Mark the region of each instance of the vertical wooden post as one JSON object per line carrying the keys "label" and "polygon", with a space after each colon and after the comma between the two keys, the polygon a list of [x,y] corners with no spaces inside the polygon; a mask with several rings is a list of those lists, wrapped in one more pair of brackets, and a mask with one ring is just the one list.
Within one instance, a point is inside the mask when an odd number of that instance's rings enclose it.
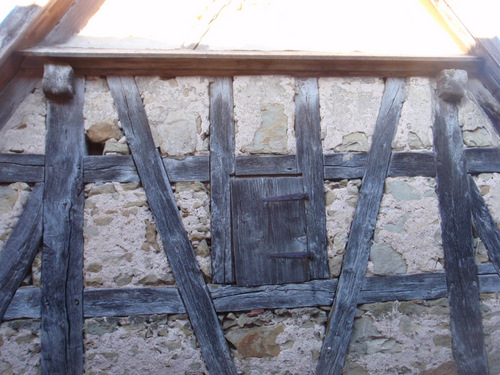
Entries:
{"label": "vertical wooden post", "polygon": [[436,159],[436,169],[437,189],[441,219],[442,236],[450,313],[453,355],[460,375],[489,374],[488,369],[479,299],[479,285],[472,241],[472,228],[469,183],[467,173],[462,134],[458,121],[458,111],[455,103],[461,99],[460,80],[460,71],[443,71],[438,82],[438,97],[436,101],[436,116],[433,130]]}
{"label": "vertical wooden post", "polygon": [[48,65],[45,69],[43,86],[47,101],[47,122],[45,165],[45,187],[43,217],[44,228],[42,262],[42,311],[41,334],[42,356],[42,374],[81,374],[83,370],[83,218],[84,199],[83,178],[83,159],[85,147],[83,116],[84,81],[81,77],[74,79],[71,67]]}
{"label": "vertical wooden post", "polygon": [[232,249],[231,198],[230,193],[230,177],[235,171],[235,134],[233,105],[233,84],[231,78],[217,78],[210,86],[210,165],[212,248],[212,259],[213,279],[214,283],[234,283],[234,271]]}
{"label": "vertical wooden post", "polygon": [[387,80],[385,90],[376,124],[366,170],[362,182],[358,204],[352,225],[346,250],[344,262],[329,320],[326,335],[321,352],[316,374],[323,375],[341,375],[352,331],[356,309],[359,299],[362,284],[369,258],[372,239],[384,187],[384,183],[389,166],[392,151],[391,144],[395,134],[404,98],[404,79],[391,78]]}
{"label": "vertical wooden post", "polygon": [[306,213],[306,218],[308,250],[312,257],[309,270],[311,279],[329,278],[327,248],[326,219],[324,188],[324,177],[323,156],[321,139],[320,116],[318,83],[316,78],[309,79],[297,80],[298,92],[296,99],[296,129],[297,161],[298,172],[303,174],[305,192],[309,198]]}

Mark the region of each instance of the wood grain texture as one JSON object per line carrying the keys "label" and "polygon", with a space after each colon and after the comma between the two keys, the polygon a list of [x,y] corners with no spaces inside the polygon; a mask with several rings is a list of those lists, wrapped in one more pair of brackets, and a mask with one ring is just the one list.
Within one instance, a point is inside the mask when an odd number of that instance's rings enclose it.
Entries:
{"label": "wood grain texture", "polygon": [[203,75],[221,77],[240,75],[260,75],[281,74],[302,77],[353,76],[387,76],[392,77],[415,76],[434,76],[443,69],[463,69],[468,71],[470,76],[477,75],[481,65],[481,59],[469,56],[451,57],[418,57],[378,56],[364,55],[350,56],[322,53],[278,51],[269,52],[257,51],[226,51],[160,50],[103,50],[78,48],[72,49],[66,48],[42,47],[23,51],[24,60],[22,68],[37,69],[49,61],[67,63],[74,67],[76,72],[95,75],[115,74],[120,75],[158,75],[166,77]]}
{"label": "wood grain texture", "polygon": [[385,89],[376,123],[366,171],[363,178],[358,204],[351,228],[343,265],[335,298],[332,308],[333,313],[329,317],[328,326],[317,369],[317,374],[341,374],[350,340],[354,318],[361,288],[370,253],[372,236],[374,231],[385,180],[389,166],[391,155],[391,144],[395,134],[404,98],[404,87],[405,81],[401,79],[387,79]]}
{"label": "wood grain texture", "polygon": [[236,165],[235,176],[252,176],[275,175],[290,175],[297,174],[297,164],[295,155],[251,155],[247,156],[240,156],[236,157]]}
{"label": "wood grain texture", "polygon": [[66,101],[47,100],[47,124],[45,162],[45,187],[43,217],[44,226],[42,260],[42,321],[41,326],[42,374],[80,374],[83,370],[83,216],[84,200],[83,177],[83,156],[85,152],[85,143],[83,111],[84,89],[84,80],[78,77],[75,81],[74,98]]}
{"label": "wood grain texture", "polygon": [[[212,284],[208,286],[217,313],[264,309],[312,307],[332,305],[338,279],[329,280],[315,280],[298,284],[270,285],[255,287],[239,287],[231,285]],[[153,313],[158,314],[178,314],[186,312],[177,289],[170,287],[152,288],[92,289],[84,290],[84,317],[123,316],[134,314],[144,315]],[[358,303],[368,303],[422,299],[430,300],[445,297],[447,293],[445,273],[427,273],[420,274],[372,277],[364,277]],[[31,318],[36,319],[40,318],[41,298],[40,288],[19,288],[5,314],[4,320]],[[489,263],[478,265],[480,293],[491,293],[500,292],[500,277],[493,266]]]}
{"label": "wood grain texture", "polygon": [[16,154],[0,154],[0,183],[27,182],[40,182],[44,180],[44,163],[45,158],[44,155]]}
{"label": "wood grain texture", "polygon": [[481,80],[498,103],[500,100],[500,42],[498,37],[487,38],[483,37],[478,37],[476,40],[476,44],[472,51],[474,55],[482,57],[484,61],[480,76]]}
{"label": "wood grain texture", "polygon": [[305,194],[309,197],[306,209],[306,220],[307,242],[308,251],[311,257],[309,264],[310,277],[314,279],[329,278],[327,243],[324,180],[324,175],[320,120],[319,95],[317,79],[311,78],[309,79],[296,81],[298,92],[295,98],[295,125],[297,156],[297,171],[302,174]]}
{"label": "wood grain texture", "polygon": [[42,201],[44,188],[43,183],[36,185],[29,197],[24,210],[0,254],[0,321],[1,321],[15,293],[30,270],[33,261],[40,247],[42,236],[42,210],[43,206]]}
{"label": "wood grain texture", "polygon": [[234,270],[232,250],[231,205],[230,184],[230,177],[235,171],[235,134],[233,92],[233,83],[231,78],[219,78],[210,84],[210,156],[211,212],[212,248],[212,271],[214,283],[230,283],[234,281]]}
{"label": "wood grain texture", "polygon": [[456,106],[437,99],[435,121],[433,131],[437,173],[437,191],[441,220],[442,236],[450,313],[453,355],[458,368],[458,374],[487,374],[488,370],[479,300],[479,287],[474,250],[472,244],[472,229],[469,184],[463,147],[462,133],[458,121],[458,112]]}
{"label": "wood grain texture", "polygon": [[[234,265],[237,285],[242,286],[250,286],[268,284],[282,284],[292,282],[302,282],[310,279],[308,246],[305,221],[305,200],[278,200],[274,198],[304,193],[303,179],[299,177],[248,177],[244,178],[234,178],[231,182],[231,214],[233,234]],[[284,253],[306,253],[299,259],[289,259],[278,256]]]}
{"label": "wood grain texture", "polygon": [[166,287],[162,288],[137,288],[93,289],[85,290],[84,295],[84,313],[86,317],[123,316],[145,314],[177,314],[186,312],[181,298],[178,289],[173,287]]}
{"label": "wood grain texture", "polygon": [[473,223],[481,240],[486,246],[491,263],[493,264],[498,274],[500,275],[500,230],[494,220],[472,176],[469,176],[469,182],[471,197],[471,207]]}
{"label": "wood grain texture", "polygon": [[40,80],[39,75],[33,71],[20,71],[13,77],[7,85],[0,93],[0,131],[5,126],[18,107],[26,97],[33,90],[35,86]]}
{"label": "wood grain texture", "polygon": [[159,153],[155,146],[147,118],[138,89],[133,78],[108,77],[108,83],[138,171],[151,210],[163,242],[168,259],[179,287],[180,293],[204,357],[208,370],[214,374],[236,374],[225,338],[210,297],[195,257],[194,251],[182,223],[169,180]]}

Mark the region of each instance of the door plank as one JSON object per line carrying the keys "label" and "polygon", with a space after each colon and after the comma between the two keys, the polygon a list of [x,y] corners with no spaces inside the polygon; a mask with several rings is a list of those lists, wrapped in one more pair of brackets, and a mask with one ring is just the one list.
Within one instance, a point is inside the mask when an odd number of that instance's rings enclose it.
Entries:
{"label": "door plank", "polygon": [[205,283],[196,261],[194,251],[182,223],[180,215],[164,165],[154,143],[148,121],[136,83],[132,77],[108,77],[108,83],[138,171],[141,181],[146,193],[147,199],[159,231],[183,301],[202,351],[207,367],[212,374],[236,374],[225,338]]}
{"label": "door plank", "polygon": [[[43,216],[42,287],[42,320],[41,324],[42,374],[79,374],[83,372],[83,218],[84,199],[83,178],[83,156],[85,152],[85,142],[83,113],[84,79],[76,78],[74,84],[74,95],[73,99],[47,100],[47,124],[45,162],[45,186]],[[52,82],[43,85],[49,90],[53,87]],[[57,74],[59,67],[53,71]]]}
{"label": "door plank", "polygon": [[296,108],[296,119],[297,169],[303,175],[305,193],[309,196],[306,212],[306,219],[308,248],[313,260],[309,262],[311,279],[329,278],[327,243],[324,180],[323,154],[322,149],[319,104],[319,91],[316,77],[309,79],[297,80],[298,93],[295,100]]}
{"label": "door plank", "polygon": [[317,374],[341,374],[343,367],[353,327],[354,318],[362,284],[370,253],[371,241],[375,226],[391,156],[391,144],[395,134],[404,98],[403,90],[405,81],[401,79],[387,79],[386,85],[376,124],[366,171],[363,178],[358,204],[350,233],[336,295],[332,308],[333,313],[329,317],[328,328],[321,352],[317,370]]}
{"label": "door plank", "polygon": [[235,132],[233,104],[233,85],[232,78],[217,78],[210,86],[210,164],[211,210],[212,250],[212,259],[213,279],[215,283],[232,283],[234,279],[234,269],[232,255],[232,237],[230,191],[230,176],[235,173]]}
{"label": "door plank", "polygon": [[474,250],[472,244],[472,229],[469,184],[467,173],[462,134],[458,121],[458,110],[454,104],[437,99],[435,121],[433,131],[436,156],[437,184],[437,192],[439,203],[447,287],[450,310],[453,355],[458,368],[458,374],[489,374],[488,370],[479,299],[479,285]]}

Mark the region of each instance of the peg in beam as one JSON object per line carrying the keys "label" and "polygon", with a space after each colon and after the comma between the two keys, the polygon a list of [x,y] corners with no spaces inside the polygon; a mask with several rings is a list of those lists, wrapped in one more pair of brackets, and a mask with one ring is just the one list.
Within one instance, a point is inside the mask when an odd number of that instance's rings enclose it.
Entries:
{"label": "peg in beam", "polygon": [[44,66],[43,84],[42,85],[44,94],[48,99],[62,101],[72,99],[74,95],[74,72],[71,66],[67,65],[58,65],[48,64]]}

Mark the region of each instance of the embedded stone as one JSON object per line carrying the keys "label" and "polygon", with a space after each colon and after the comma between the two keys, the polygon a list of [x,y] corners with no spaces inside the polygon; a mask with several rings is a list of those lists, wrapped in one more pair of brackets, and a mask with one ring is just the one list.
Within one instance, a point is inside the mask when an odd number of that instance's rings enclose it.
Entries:
{"label": "embedded stone", "polygon": [[0,215],[5,214],[11,211],[13,208],[16,202],[18,195],[18,193],[13,189],[7,186],[0,186]]}
{"label": "embedded stone", "polygon": [[342,144],[337,147],[336,151],[344,152],[348,152],[367,151],[369,147],[368,144],[368,138],[366,134],[361,132],[354,132],[343,136]]}
{"label": "embedded stone", "polygon": [[484,128],[478,128],[470,132],[469,130],[463,131],[463,136],[465,145],[471,147],[486,147],[492,145],[491,136],[488,131]]}
{"label": "embedded stone", "polygon": [[392,194],[396,200],[402,201],[406,201],[415,200],[421,199],[421,194],[412,186],[408,182],[404,181],[396,180],[386,181],[386,192]]}
{"label": "embedded stone", "polygon": [[411,150],[412,149],[421,149],[425,148],[424,145],[424,144],[421,139],[417,134],[413,132],[409,132],[408,137],[408,144]]}
{"label": "embedded stone", "polygon": [[87,131],[87,136],[90,141],[94,143],[104,143],[108,140],[112,139],[119,140],[123,135],[118,126],[116,120],[112,121],[104,121],[96,123],[91,125]]}
{"label": "embedded stone", "polygon": [[460,101],[465,95],[465,87],[468,80],[468,76],[466,70],[461,70],[448,69],[441,71],[437,78],[437,92],[439,97],[445,101],[453,103]]}
{"label": "embedded stone", "polygon": [[98,185],[94,185],[90,190],[88,194],[89,198],[90,197],[94,195],[105,194],[111,194],[116,193],[116,190],[112,183],[106,183],[108,184]]}
{"label": "embedded stone", "polygon": [[98,263],[91,263],[86,267],[87,271],[92,273],[96,273],[101,271],[103,267],[102,264]]}
{"label": "embedded stone", "polygon": [[457,367],[454,361],[449,361],[431,369],[423,371],[418,375],[455,375],[459,372],[458,371]]}
{"label": "embedded stone", "polygon": [[381,275],[400,274],[404,274],[407,270],[407,266],[404,260],[400,254],[393,250],[389,244],[374,244],[372,247],[370,257],[374,265],[374,274]]}
{"label": "embedded stone", "polygon": [[231,331],[226,334],[227,339],[235,346],[239,353],[245,357],[255,357],[259,358],[270,357],[277,357],[280,353],[280,345],[276,343],[277,336],[284,331],[284,327],[281,325],[275,328],[267,326],[247,329],[242,329]]}
{"label": "embedded stone", "polygon": [[282,154],[287,152],[287,126],[288,118],[285,114],[284,104],[267,104],[262,107],[261,112],[261,126],[255,133],[254,138],[251,144],[242,147],[242,152],[257,153],[271,153]]}
{"label": "embedded stone", "polygon": [[124,155],[129,155],[130,153],[129,146],[125,143],[120,143],[113,139],[112,139],[105,141],[105,144],[103,152],[104,155],[111,155],[115,154]]}

